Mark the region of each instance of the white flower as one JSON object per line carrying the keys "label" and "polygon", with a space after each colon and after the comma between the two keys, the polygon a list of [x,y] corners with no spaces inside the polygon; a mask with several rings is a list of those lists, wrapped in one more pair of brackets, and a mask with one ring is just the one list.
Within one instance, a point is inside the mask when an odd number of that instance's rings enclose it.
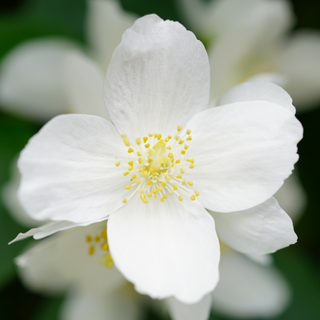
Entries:
{"label": "white flower", "polygon": [[219,0],[206,3],[200,0],[180,0],[180,8],[191,27],[197,34],[202,36],[209,44],[208,49],[212,73],[212,99],[215,100],[222,94],[231,87],[250,78],[261,81],[265,80],[274,82],[285,88],[292,97],[299,110],[309,109],[317,103],[320,99],[320,36],[318,32],[305,30],[296,32],[291,36],[286,34],[293,24],[294,19],[291,7],[288,1],[282,0],[271,1],[267,0]]}
{"label": "white flower", "polygon": [[194,305],[185,305],[178,302],[173,298],[169,298],[162,301],[154,301],[147,297],[136,293],[133,287],[119,272],[112,264],[112,260],[108,251],[105,221],[85,227],[74,228],[57,234],[32,247],[16,259],[20,276],[25,285],[33,291],[45,294],[55,294],[67,291],[67,296],[61,311],[61,320],[82,320],[92,319],[96,320],[111,319],[118,319],[137,320],[143,318],[146,307],[152,308],[159,313],[167,311],[171,313],[171,318],[175,320],[207,320],[210,311],[211,303],[209,296]]}
{"label": "white flower", "polygon": [[162,20],[153,14],[137,20],[133,26],[124,33],[122,41],[115,51],[107,72],[105,83],[105,101],[112,123],[100,117],[85,115],[68,115],[56,117],[41,129],[29,142],[18,161],[22,176],[19,194],[21,202],[30,216],[39,220],[52,220],[49,224],[18,236],[16,240],[32,235],[38,239],[60,230],[87,225],[108,219],[108,235],[110,250],[116,267],[135,287],[138,292],[160,299],[172,296],[185,303],[196,303],[213,290],[218,281],[219,245],[214,221],[205,208],[212,211],[219,226],[218,232],[224,242],[246,254],[263,255],[296,242],[291,220],[271,197],[290,174],[297,159],[296,146],[302,135],[301,124],[296,120],[290,97],[276,85],[265,83],[250,83],[234,89],[221,99],[223,106],[207,110],[210,90],[209,63],[204,47],[194,36],[178,23]]}
{"label": "white flower", "polygon": [[[86,55],[74,41],[66,39],[47,37],[42,39],[26,41],[9,52],[2,62],[0,72],[0,97],[1,107],[8,111],[27,118],[41,122],[46,121],[59,114],[71,112],[78,113],[98,114],[109,119],[105,108],[101,109],[101,104],[104,108],[102,87],[104,75],[115,47],[120,43],[122,33],[131,26],[136,18],[133,14],[125,13],[116,0],[88,0],[88,9],[86,27],[87,40],[91,46]],[[74,99],[72,92],[72,80],[83,85],[79,91],[82,99]],[[75,78],[70,79],[70,68]],[[95,84],[93,92],[91,83]],[[77,77],[80,72],[81,77]]]}

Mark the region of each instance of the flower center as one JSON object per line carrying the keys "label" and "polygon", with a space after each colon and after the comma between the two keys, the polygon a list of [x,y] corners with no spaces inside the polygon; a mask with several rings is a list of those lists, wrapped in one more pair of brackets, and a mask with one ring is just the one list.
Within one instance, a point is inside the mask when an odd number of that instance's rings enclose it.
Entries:
{"label": "flower center", "polygon": [[128,153],[132,155],[132,161],[128,162],[129,167],[118,162],[115,165],[126,169],[123,175],[128,177],[129,184],[125,187],[128,192],[128,196],[121,201],[126,204],[136,193],[140,193],[140,198],[142,202],[147,204],[149,199],[158,199],[162,202],[165,202],[169,195],[176,195],[180,201],[184,201],[181,193],[189,195],[190,200],[194,201],[199,194],[197,190],[192,190],[193,182],[183,179],[183,175],[186,171],[195,167],[194,162],[194,158],[187,158],[186,153],[189,147],[187,143],[192,141],[191,130],[186,130],[185,134],[180,134],[182,127],[178,126],[177,133],[173,139],[170,135],[164,138],[158,133],[154,134],[150,133],[144,138],[139,137],[135,139],[134,146],[129,140],[126,134],[122,135],[123,141],[128,148]]}
{"label": "flower center", "polygon": [[86,242],[87,242],[89,246],[88,253],[90,256],[93,256],[97,250],[98,249],[103,250],[101,251],[105,252],[100,261],[100,264],[103,265],[107,266],[108,268],[112,268],[113,264],[113,260],[111,255],[109,251],[109,247],[108,243],[106,230],[104,230],[99,234],[92,235],[88,234],[86,237]]}

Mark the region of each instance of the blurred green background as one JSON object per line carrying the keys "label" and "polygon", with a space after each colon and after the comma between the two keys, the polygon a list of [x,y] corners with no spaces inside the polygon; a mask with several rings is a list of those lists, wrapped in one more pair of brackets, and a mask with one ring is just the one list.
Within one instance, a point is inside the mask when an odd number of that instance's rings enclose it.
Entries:
{"label": "blurred green background", "polygon": [[[298,116],[304,127],[305,131],[304,138],[299,145],[300,160],[297,166],[302,184],[308,195],[308,205],[302,217],[295,228],[299,238],[298,243],[275,254],[275,263],[290,283],[293,291],[293,298],[290,306],[283,314],[275,319],[290,320],[316,320],[320,319],[320,200],[320,101],[319,108],[307,113]],[[86,6],[85,0],[8,0],[0,2],[0,59],[12,48],[23,40],[50,35],[57,35],[75,39],[81,42],[85,42],[83,29]],[[6,244],[19,233],[26,231],[12,220],[1,202],[0,205],[0,319],[51,320],[57,319],[57,311],[63,297],[50,298],[31,293],[24,288],[17,277],[13,259],[18,255],[30,239],[10,246]],[[38,131],[40,127],[34,123],[0,112],[0,188],[9,179],[11,160],[24,146],[30,137]],[[183,23],[173,0],[121,0],[124,9],[143,15],[149,13],[157,13],[161,18],[177,20]],[[320,2],[309,0],[294,0],[292,3],[297,19],[296,29],[303,28],[320,29]],[[213,314],[211,319],[222,320],[226,318]],[[160,319],[150,312],[146,319]]]}

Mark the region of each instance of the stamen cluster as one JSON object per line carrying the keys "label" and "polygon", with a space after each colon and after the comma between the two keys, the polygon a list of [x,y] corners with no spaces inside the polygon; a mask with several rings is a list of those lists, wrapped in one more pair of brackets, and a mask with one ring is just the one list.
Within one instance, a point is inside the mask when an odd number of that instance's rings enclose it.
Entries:
{"label": "stamen cluster", "polygon": [[169,195],[176,195],[180,201],[184,201],[181,192],[190,195],[190,200],[194,201],[200,192],[191,190],[194,182],[183,179],[183,175],[186,170],[195,168],[194,158],[188,158],[185,156],[189,146],[185,143],[192,141],[191,130],[187,129],[185,134],[179,135],[182,129],[182,126],[177,126],[177,133],[173,139],[169,134],[165,139],[160,133],[150,133],[143,138],[139,137],[135,139],[136,147],[131,144],[126,134],[122,134],[123,142],[128,147],[128,153],[133,155],[133,160],[128,162],[129,167],[118,162],[114,165],[127,169],[122,175],[130,177],[130,182],[125,188],[132,191],[127,197],[123,199],[123,203],[127,203],[134,195],[139,192],[141,201],[148,204],[148,199],[155,199],[159,198],[161,202],[165,202]]}

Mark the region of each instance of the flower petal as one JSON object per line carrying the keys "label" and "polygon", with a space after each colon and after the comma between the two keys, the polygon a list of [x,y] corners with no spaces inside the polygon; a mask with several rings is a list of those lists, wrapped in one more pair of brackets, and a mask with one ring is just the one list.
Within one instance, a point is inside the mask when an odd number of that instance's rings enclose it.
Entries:
{"label": "flower petal", "polygon": [[186,30],[180,23],[171,21],[164,21],[155,15],[149,15],[137,20],[133,26],[124,33],[122,41],[115,51],[107,72],[105,84],[105,101],[111,118],[121,134],[128,133],[136,137],[155,132],[167,135],[175,132],[177,125],[183,125],[196,113],[206,109],[208,104],[210,79],[209,74],[209,64],[207,54],[202,43],[195,38],[194,34]]}
{"label": "flower petal", "polygon": [[278,105],[263,101],[241,102],[210,109],[197,115],[185,127],[192,130],[192,142],[189,147],[187,156],[194,159],[194,169],[185,171],[184,179],[193,181],[195,187],[200,193],[199,200],[203,206],[211,210],[221,212],[228,212],[244,210],[259,204],[271,197],[281,186],[283,182],[291,173],[294,164],[298,158],[296,145],[302,136],[302,127],[291,112]]}
{"label": "flower petal", "polygon": [[287,92],[277,85],[273,83],[256,81],[242,83],[232,88],[228,91],[219,99],[218,104],[219,106],[237,102],[254,101],[265,101],[280,105],[284,107],[295,115],[295,108],[292,104],[292,100],[290,96]]}
{"label": "flower petal", "polygon": [[169,311],[170,315],[173,320],[207,320],[210,314],[212,299],[210,293],[202,298],[198,303],[194,304],[185,304],[172,297],[165,299],[165,303]]}
{"label": "flower petal", "polygon": [[69,294],[62,308],[61,317],[62,320],[86,320],[90,319],[99,320],[138,320],[143,318],[138,304],[131,300],[125,299],[124,295],[115,294],[111,295],[102,295],[94,292],[82,291],[74,291]]}
{"label": "flower petal", "polygon": [[61,39],[51,39],[49,40],[40,40],[30,41],[20,45],[8,54],[1,66],[0,81],[0,100],[2,107],[11,112],[33,120],[42,121],[46,121],[56,115],[66,112],[67,103],[62,78],[62,60],[65,54],[76,49],[71,42],[68,42]]}
{"label": "flower petal", "polygon": [[262,255],[270,253],[294,243],[298,240],[293,228],[292,219],[282,210],[274,198],[271,198],[260,205],[244,211],[225,213],[210,212],[213,216],[216,222],[216,226],[217,232],[222,241],[234,249],[243,253],[251,255]]}
{"label": "flower petal", "polygon": [[66,94],[72,111],[76,113],[96,115],[103,117],[110,120],[103,98],[103,80],[104,76],[101,68],[92,60],[79,52],[68,53],[63,61],[65,82],[66,86]]}
{"label": "flower petal", "polygon": [[307,110],[314,106],[316,106],[320,99],[320,37],[319,33],[309,31],[300,31],[295,34],[292,39],[287,42],[282,51],[276,59],[279,71],[286,75],[289,81],[287,86],[285,88],[293,98],[294,104],[298,106],[300,111]]}
{"label": "flower petal", "polygon": [[108,121],[97,116],[81,115],[61,115],[53,119],[42,128],[39,133],[32,138],[21,154],[18,165],[22,175],[19,196],[21,203],[31,217],[40,220],[69,221],[77,224],[98,222],[106,218],[109,214],[123,205],[122,200],[126,192],[125,187],[128,179],[122,173],[122,169],[115,166],[116,162],[124,160],[128,162],[128,154],[125,146],[115,127]]}
{"label": "flower petal", "polygon": [[290,297],[290,293],[287,284],[279,272],[270,266],[264,266],[260,264],[256,264],[245,257],[232,251],[221,254],[221,260],[220,267],[221,277],[216,289],[212,292],[213,304],[213,309],[218,312],[231,317],[247,319],[252,318],[268,318],[276,315],[285,309],[288,303]]}
{"label": "flower petal", "polygon": [[116,212],[110,215],[108,222],[108,236],[111,253],[116,266],[124,275],[127,279],[135,285],[135,289],[140,293],[149,295],[153,298],[161,299],[172,296],[185,303],[196,303],[206,294],[213,290],[218,280],[219,245],[213,220],[197,201],[192,202],[187,198],[181,202],[174,196],[169,196],[165,203],[152,199],[145,205],[138,196],[132,198],[129,203]]}
{"label": "flower petal", "polygon": [[55,242],[53,238],[49,238],[37,244],[16,258],[15,262],[18,267],[18,271],[21,279],[26,286],[33,291],[44,293],[59,293],[64,291],[68,285],[55,266],[55,257],[54,253],[55,247]]}
{"label": "flower petal", "polygon": [[114,49],[118,46],[121,41],[121,37],[125,30],[132,26],[137,16],[131,13],[125,12],[121,7],[119,1],[109,0],[104,1],[94,0],[92,1],[88,1],[89,8],[87,18],[87,34],[88,40],[94,50],[93,54],[102,67],[104,71],[106,71],[111,59]]}

